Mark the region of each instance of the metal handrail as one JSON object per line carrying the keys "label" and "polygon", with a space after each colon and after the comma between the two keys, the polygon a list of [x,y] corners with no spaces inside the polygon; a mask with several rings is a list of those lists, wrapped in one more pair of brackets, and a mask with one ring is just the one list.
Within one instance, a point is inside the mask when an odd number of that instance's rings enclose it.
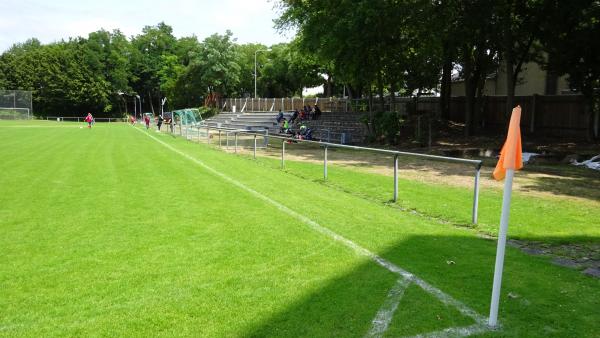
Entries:
{"label": "metal handrail", "polygon": [[370,151],[394,156],[394,161],[393,165],[394,173],[394,185],[393,202],[397,201],[398,195],[398,158],[401,156],[406,156],[431,160],[467,164],[474,165],[475,169],[472,214],[472,223],[477,225],[478,219],[479,189],[480,174],[482,165],[482,160],[475,160],[444,156],[415,153],[400,151],[367,147],[348,145],[319,141],[297,139],[290,137],[275,135],[270,135],[266,129],[264,134],[254,131],[243,130],[235,128],[198,126],[198,129],[203,128],[207,130],[207,136],[211,129],[219,131],[219,146],[221,146],[221,132],[224,131],[227,137],[227,147],[229,147],[229,134],[233,133],[235,137],[235,152],[237,153],[238,134],[254,135],[254,158],[256,158],[256,151],[257,147],[256,140],[256,136],[264,136],[266,146],[269,137],[282,140],[281,159],[281,167],[285,168],[285,144],[288,142],[315,144],[321,146],[324,150],[324,156],[323,169],[324,179],[326,180],[328,176],[328,147],[356,150]]}
{"label": "metal handrail", "polygon": [[[309,140],[295,139],[291,137],[280,136],[271,134],[270,137],[278,139],[294,141],[298,143],[306,143],[317,144],[317,145],[330,147],[369,151],[383,153],[393,155],[416,157],[433,160],[469,164],[471,164],[481,168],[482,160],[477,160],[467,159],[437,155],[433,155],[400,151],[367,147],[340,144],[328,142]],[[242,134],[254,135],[255,134],[260,135],[262,134],[251,131],[241,129],[218,127],[212,127],[209,129],[236,131]]]}

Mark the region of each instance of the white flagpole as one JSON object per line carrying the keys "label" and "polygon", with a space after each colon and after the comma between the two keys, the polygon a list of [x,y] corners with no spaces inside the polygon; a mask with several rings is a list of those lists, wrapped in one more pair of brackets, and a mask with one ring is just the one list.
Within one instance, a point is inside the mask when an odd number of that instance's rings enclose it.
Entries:
{"label": "white flagpole", "polygon": [[512,191],[512,186],[514,174],[514,169],[507,169],[506,172],[501,217],[500,226],[498,238],[493,287],[488,325],[491,327],[496,327],[498,314],[499,302],[502,278],[506,242],[510,211],[510,206]]}

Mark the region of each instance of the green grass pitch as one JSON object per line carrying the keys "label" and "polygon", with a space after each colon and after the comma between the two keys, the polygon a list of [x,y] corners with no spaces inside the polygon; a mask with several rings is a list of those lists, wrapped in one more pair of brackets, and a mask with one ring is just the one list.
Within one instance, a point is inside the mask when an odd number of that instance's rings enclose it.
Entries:
{"label": "green grass pitch", "polygon": [[[97,124],[90,130],[77,123],[0,121],[0,336],[90,336],[321,337],[408,336],[436,334],[496,337],[594,337],[600,332],[600,281],[551,264],[544,258],[528,256],[515,249],[507,248],[500,312],[501,329],[493,331],[483,328],[476,320],[488,316],[496,242],[482,238],[473,230],[437,220],[461,221],[463,204],[468,215],[470,191],[403,181],[401,186],[423,196],[405,200],[409,207],[430,208],[436,219],[406,212],[380,201],[383,178],[333,167],[330,172],[330,182],[306,178],[321,169],[318,165],[290,162],[286,170],[277,169],[277,161],[228,154],[210,146],[121,124]],[[400,277],[359,250],[364,250],[415,275],[399,294],[390,296]],[[577,206],[564,204],[554,209],[558,218],[575,219]],[[486,206],[485,192],[482,196],[483,217],[493,233],[494,205]],[[543,230],[517,226],[512,230],[524,237],[544,238]],[[597,236],[597,225],[574,229],[574,237]],[[382,332],[374,333],[375,319],[382,311],[390,315]],[[544,201],[520,201],[517,195],[516,208],[546,208]],[[448,196],[446,208],[430,200],[434,192]],[[557,224],[551,224],[552,238],[570,235]],[[443,294],[432,292],[415,281],[421,281]],[[517,223],[526,217],[517,212]],[[465,314],[465,308],[479,317]]]}

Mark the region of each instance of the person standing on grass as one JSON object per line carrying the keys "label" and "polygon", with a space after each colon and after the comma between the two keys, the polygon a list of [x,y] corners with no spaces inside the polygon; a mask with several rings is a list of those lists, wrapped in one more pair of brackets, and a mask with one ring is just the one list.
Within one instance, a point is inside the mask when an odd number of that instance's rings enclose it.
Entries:
{"label": "person standing on grass", "polygon": [[85,117],[84,121],[88,123],[88,128],[91,128],[93,120],[93,118],[92,114],[88,112],[87,116]]}
{"label": "person standing on grass", "polygon": [[164,117],[163,119],[162,115],[158,115],[157,122],[157,128],[159,132],[161,129],[162,123],[163,125]]}
{"label": "person standing on grass", "polygon": [[150,125],[150,120],[148,115],[144,115],[144,120],[146,127],[147,131],[149,129]]}

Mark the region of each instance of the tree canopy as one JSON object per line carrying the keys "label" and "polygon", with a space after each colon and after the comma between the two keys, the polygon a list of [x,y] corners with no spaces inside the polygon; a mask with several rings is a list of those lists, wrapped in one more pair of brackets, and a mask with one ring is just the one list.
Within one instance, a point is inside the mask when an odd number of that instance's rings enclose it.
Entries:
{"label": "tree canopy", "polygon": [[[101,30],[91,33],[85,38],[74,38],[43,45],[37,38],[16,44],[0,55],[0,89],[17,89],[33,91],[34,111],[37,115],[75,115],[90,111],[99,116],[117,116],[133,111],[135,96],[139,94],[143,111],[159,112],[162,97],[168,97],[166,110],[200,106],[207,95],[216,92],[224,96],[252,96],[254,92],[254,52],[259,49],[266,50],[268,46],[256,44],[238,44],[230,31],[220,34],[214,34],[201,41],[195,36],[176,38],[171,27],[163,22],[154,26],[145,26],[141,34],[128,38],[118,30],[111,31]],[[258,54],[258,92],[260,96],[287,95],[300,94],[303,87],[322,83],[323,79],[319,74],[319,68],[309,54],[297,52],[293,43],[273,45],[269,50]]]}

